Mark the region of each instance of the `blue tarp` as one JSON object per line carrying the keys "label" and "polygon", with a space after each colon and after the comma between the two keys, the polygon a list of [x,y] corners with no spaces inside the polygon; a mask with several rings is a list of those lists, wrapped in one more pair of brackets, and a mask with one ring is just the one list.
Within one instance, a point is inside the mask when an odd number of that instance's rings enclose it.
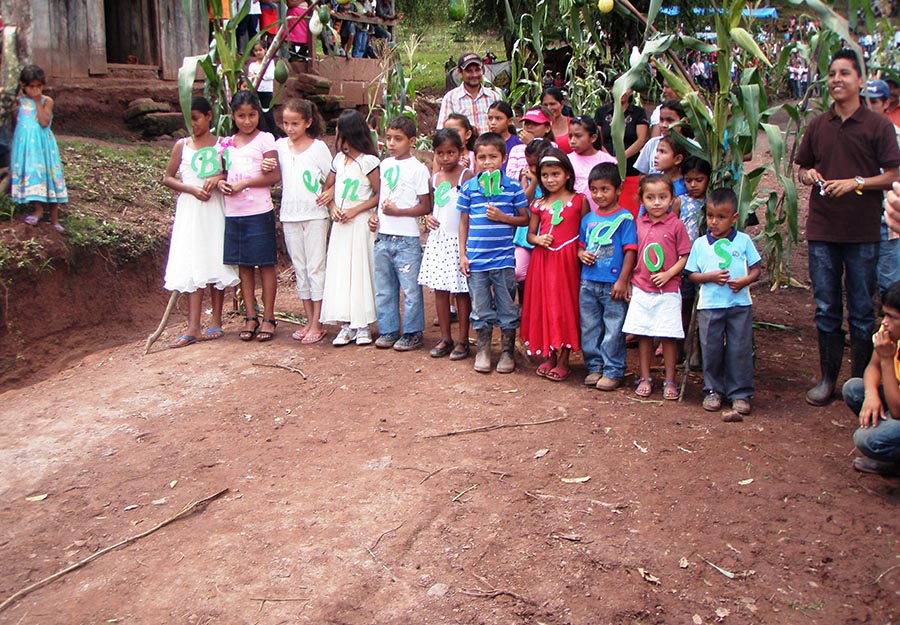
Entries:
{"label": "blue tarp", "polygon": [[[746,17],[751,17],[759,19],[778,19],[778,13],[776,8],[758,8],[756,9],[744,9],[742,14]],[[697,15],[702,15],[715,12],[722,13],[722,8],[715,8],[693,7],[692,12]],[[660,7],[660,13],[669,16],[677,16],[680,12],[679,7]]]}

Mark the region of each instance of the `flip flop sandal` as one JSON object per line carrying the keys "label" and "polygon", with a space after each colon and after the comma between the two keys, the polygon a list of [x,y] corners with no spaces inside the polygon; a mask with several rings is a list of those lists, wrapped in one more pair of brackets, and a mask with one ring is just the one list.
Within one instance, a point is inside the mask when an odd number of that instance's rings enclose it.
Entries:
{"label": "flip flop sandal", "polygon": [[307,327],[302,327],[291,334],[291,338],[295,340],[301,341],[308,335],[309,331]]}
{"label": "flip flop sandal", "polygon": [[302,340],[301,343],[306,345],[318,343],[324,339],[326,335],[326,330],[319,330],[321,331],[308,332]]}
{"label": "flip flop sandal", "polygon": [[649,397],[652,393],[653,389],[652,384],[652,378],[641,378],[637,380],[637,387],[635,391],[635,394],[640,397]]}
{"label": "flip flop sandal", "polygon": [[36,226],[39,222],[38,218],[32,215],[29,215],[24,218],[25,223],[32,226]]}
{"label": "flip flop sandal", "polygon": [[663,394],[663,398],[666,400],[679,400],[680,394],[677,385],[674,381],[667,381],[664,383]]}
{"label": "flip flop sandal", "polygon": [[535,372],[539,377],[547,378],[549,375],[549,373],[555,368],[547,361],[540,364],[537,368]]}
{"label": "flip flop sandal", "polygon": [[248,342],[253,340],[256,335],[260,325],[259,319],[255,317],[245,317],[245,322],[253,321],[256,324],[253,330],[243,329],[239,334],[239,338],[241,341]]}
{"label": "flip flop sandal", "polygon": [[277,327],[277,320],[273,319],[267,319],[263,318],[262,323],[270,323],[273,327],[273,331],[258,330],[256,336],[256,340],[259,342],[267,342],[273,340],[275,335],[274,328]]}
{"label": "flip flop sandal", "polygon": [[65,228],[60,224],[56,223],[58,224],[53,224],[52,226],[57,232],[61,233],[65,232]]}
{"label": "flip flop sandal", "polygon": [[558,367],[555,367],[550,370],[546,376],[546,378],[552,381],[557,382],[561,382],[565,380],[569,377],[571,373],[571,369],[566,369]]}
{"label": "flip flop sandal", "polygon": [[193,344],[197,342],[197,337],[190,335],[180,335],[175,342],[170,345],[170,348],[175,349],[185,347]]}
{"label": "flip flop sandal", "polygon": [[207,328],[204,333],[200,336],[198,340],[205,341],[215,340],[224,337],[224,330],[220,327],[218,328]]}

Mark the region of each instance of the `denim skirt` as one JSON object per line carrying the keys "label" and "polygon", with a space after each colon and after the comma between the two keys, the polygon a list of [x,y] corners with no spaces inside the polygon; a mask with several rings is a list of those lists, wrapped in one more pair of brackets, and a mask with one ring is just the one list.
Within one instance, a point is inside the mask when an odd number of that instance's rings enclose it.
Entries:
{"label": "denim skirt", "polygon": [[264,213],[250,216],[226,217],[225,228],[224,256],[223,261],[226,265],[249,266],[274,266],[277,261],[275,215],[274,210]]}

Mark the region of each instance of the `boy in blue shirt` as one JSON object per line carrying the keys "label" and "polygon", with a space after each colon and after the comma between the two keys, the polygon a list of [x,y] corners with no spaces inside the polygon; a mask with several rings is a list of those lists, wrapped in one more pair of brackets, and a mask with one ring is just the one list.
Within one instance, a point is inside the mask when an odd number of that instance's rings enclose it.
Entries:
{"label": "boy in blue shirt", "polygon": [[748,287],[760,277],[760,257],[749,236],[734,229],[737,218],[737,198],[731,189],[718,188],[711,192],[706,202],[707,234],[695,239],[686,267],[691,282],[700,285],[697,309],[703,364],[705,398],[702,405],[705,410],[717,411],[721,408],[723,395],[732,405],[732,410],[723,415],[724,421],[738,421],[751,412],[750,400],[753,394],[752,323],[752,302]]}
{"label": "boy in blue shirt", "polygon": [[617,389],[624,375],[626,362],[625,336],[622,331],[630,292],[631,275],[636,261],[637,245],[636,225],[630,211],[619,206],[618,200],[622,190],[622,181],[616,164],[604,163],[596,166],[589,172],[588,185],[592,197],[597,207],[582,218],[579,240],[579,258],[582,263],[579,303],[583,353],[588,372],[583,384],[605,391]]}
{"label": "boy in blue shirt", "polygon": [[528,203],[521,185],[501,172],[506,150],[506,141],[497,133],[486,133],[479,136],[475,143],[475,163],[477,176],[464,183],[460,189],[457,207],[461,213],[459,238],[460,254],[460,272],[467,277],[472,306],[471,322],[477,334],[477,350],[474,367],[477,372],[488,373],[491,369],[491,355],[490,344],[494,325],[501,327],[502,351],[496,369],[498,373],[511,373],[515,367],[514,355],[516,330],[520,324],[520,308],[515,304],[516,286],[514,244],[513,240],[516,227],[529,225]]}

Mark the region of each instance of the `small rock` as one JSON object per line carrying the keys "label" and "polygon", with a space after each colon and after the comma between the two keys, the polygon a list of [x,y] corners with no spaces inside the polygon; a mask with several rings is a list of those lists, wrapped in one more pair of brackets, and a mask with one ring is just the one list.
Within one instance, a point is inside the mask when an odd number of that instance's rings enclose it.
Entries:
{"label": "small rock", "polygon": [[449,590],[449,585],[442,583],[435,583],[427,590],[427,595],[437,597],[446,595]]}

